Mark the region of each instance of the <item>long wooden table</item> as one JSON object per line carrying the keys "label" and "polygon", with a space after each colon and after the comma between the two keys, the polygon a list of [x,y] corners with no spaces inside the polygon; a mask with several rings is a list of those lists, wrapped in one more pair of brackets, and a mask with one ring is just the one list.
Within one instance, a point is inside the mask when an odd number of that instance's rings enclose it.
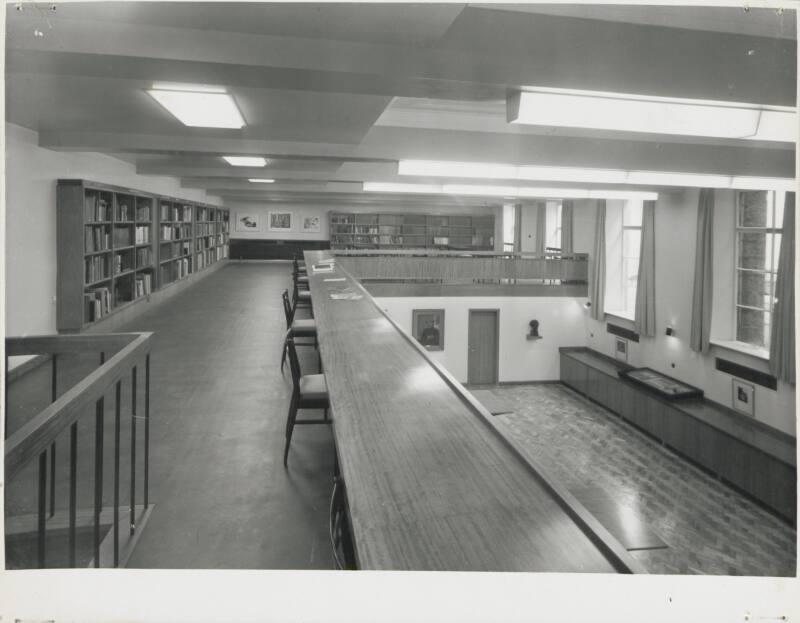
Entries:
{"label": "long wooden table", "polygon": [[[321,356],[329,392],[337,456],[344,483],[357,564],[361,570],[441,570],[642,573],[643,569],[626,551],[561,485],[521,455],[521,451],[498,431],[490,415],[472,396],[381,310],[359,282],[338,265],[332,272],[315,272],[313,265],[331,256],[329,252],[305,252]],[[334,300],[330,294],[345,291],[359,294],[359,300]]]}

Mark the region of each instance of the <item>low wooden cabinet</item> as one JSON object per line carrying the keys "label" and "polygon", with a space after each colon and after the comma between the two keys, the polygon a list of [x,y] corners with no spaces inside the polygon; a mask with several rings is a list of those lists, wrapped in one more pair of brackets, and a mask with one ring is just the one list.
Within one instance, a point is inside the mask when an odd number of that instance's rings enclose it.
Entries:
{"label": "low wooden cabinet", "polygon": [[678,453],[711,472],[791,522],[796,523],[796,440],[757,421],[753,421],[702,398],[670,402],[618,376],[617,371],[629,367],[588,348],[562,348],[560,353],[561,381],[662,442]]}

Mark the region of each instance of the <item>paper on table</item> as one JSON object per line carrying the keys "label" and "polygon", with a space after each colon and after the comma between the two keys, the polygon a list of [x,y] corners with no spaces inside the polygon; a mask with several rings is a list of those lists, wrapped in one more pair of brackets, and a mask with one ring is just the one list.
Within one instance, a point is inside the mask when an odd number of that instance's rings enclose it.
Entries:
{"label": "paper on table", "polygon": [[334,269],[333,265],[329,264],[325,265],[319,264],[317,264],[312,266],[312,270],[315,272],[332,272]]}
{"label": "paper on table", "polygon": [[324,279],[324,282],[339,282],[347,280],[343,277],[339,277],[337,278],[328,278]]}

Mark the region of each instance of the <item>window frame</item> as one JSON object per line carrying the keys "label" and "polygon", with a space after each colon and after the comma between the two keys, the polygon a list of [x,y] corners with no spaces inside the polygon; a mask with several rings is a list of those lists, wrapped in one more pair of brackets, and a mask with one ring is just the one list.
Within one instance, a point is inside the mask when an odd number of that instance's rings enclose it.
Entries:
{"label": "window frame", "polygon": [[[775,252],[775,245],[776,235],[781,235],[782,242],[783,226],[778,227],[776,219],[779,197],[777,191],[764,190],[762,191],[740,190],[736,192],[734,222],[733,271],[732,342],[744,344],[751,348],[768,351],[770,347],[772,320],[775,303],[775,291],[779,258]],[[761,233],[765,235],[772,235],[770,246],[770,255],[772,262],[770,270],[743,268],[739,266],[740,250],[740,233]],[[740,272],[771,275],[768,309],[739,304],[739,280]],[[752,227],[740,225],[742,204],[741,197],[745,192],[766,192],[768,210],[771,214],[773,227]],[[740,308],[757,311],[767,314],[768,325],[770,330],[765,337],[765,344],[761,345],[739,340],[739,332],[738,313]]]}
{"label": "window frame", "polygon": [[635,301],[632,309],[627,308],[628,293],[629,287],[626,282],[626,277],[625,264],[626,260],[625,249],[625,235],[626,231],[637,231],[639,235],[639,253],[637,259],[637,275],[636,284],[634,284],[634,293],[638,285],[638,265],[641,260],[641,249],[642,223],[641,219],[638,225],[625,225],[625,212],[629,205],[627,201],[622,208],[622,218],[621,222],[622,226],[621,247],[621,263],[620,267],[621,273],[622,295],[621,296],[624,306],[622,312],[631,318],[635,317]]}

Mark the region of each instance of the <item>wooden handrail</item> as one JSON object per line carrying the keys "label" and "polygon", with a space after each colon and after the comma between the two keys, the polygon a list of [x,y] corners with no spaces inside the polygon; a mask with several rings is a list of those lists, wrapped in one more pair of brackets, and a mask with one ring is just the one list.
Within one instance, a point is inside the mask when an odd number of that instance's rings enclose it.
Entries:
{"label": "wooden handrail", "polygon": [[11,337],[6,339],[6,356],[14,356],[88,352],[112,352],[125,346],[143,334],[139,333],[113,333],[110,334],[41,335],[18,337]]}
{"label": "wooden handrail", "polygon": [[111,387],[129,373],[134,363],[150,353],[152,342],[152,332],[119,334],[60,336],[40,336],[20,338],[8,338],[6,345],[8,355],[21,355],[50,353],[100,351],[121,348],[104,363],[25,424],[5,441],[5,472],[7,481],[31,460],[46,450],[59,433],[71,425]]}
{"label": "wooden handrail", "polygon": [[455,258],[470,257],[510,259],[537,259],[558,260],[562,259],[584,261],[588,261],[588,253],[574,253],[566,254],[559,252],[547,252],[542,254],[519,252],[477,251],[460,251],[427,249],[421,248],[419,249],[396,249],[392,250],[360,249],[335,249],[330,252],[336,256],[393,257],[409,256],[420,257],[451,257]]}

